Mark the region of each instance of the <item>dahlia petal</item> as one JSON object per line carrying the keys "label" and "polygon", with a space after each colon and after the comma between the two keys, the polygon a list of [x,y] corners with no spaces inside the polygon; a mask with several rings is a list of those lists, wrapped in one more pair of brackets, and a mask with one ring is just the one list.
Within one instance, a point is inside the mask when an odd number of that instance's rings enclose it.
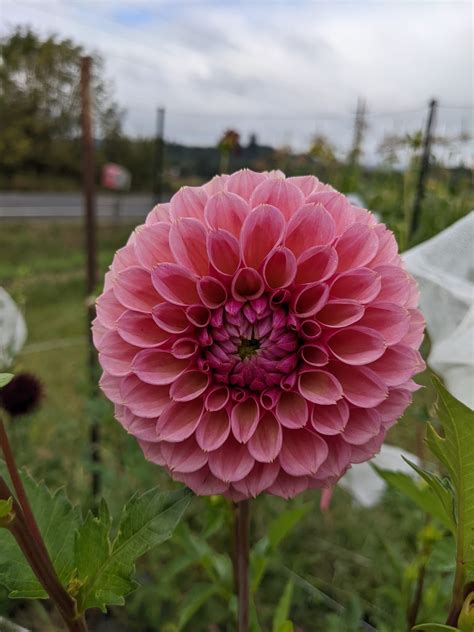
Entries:
{"label": "dahlia petal", "polygon": [[113,376],[123,376],[129,373],[133,362],[140,349],[124,341],[116,331],[110,331],[101,338],[99,350],[99,357],[102,368],[108,373]]}
{"label": "dahlia petal", "polygon": [[199,298],[196,287],[196,277],[185,268],[179,265],[164,263],[156,267],[151,274],[151,280],[158,293],[167,301],[176,305],[185,306],[199,303]]}
{"label": "dahlia petal", "polygon": [[242,227],[240,240],[243,258],[247,266],[257,269],[271,250],[281,242],[285,226],[285,220],[281,212],[276,207],[263,204],[252,211],[247,217]]}
{"label": "dahlia petal", "polygon": [[229,484],[215,477],[210,471],[207,465],[197,471],[180,475],[179,477],[195,494],[204,496],[224,494],[228,490]]}
{"label": "dahlia petal", "polygon": [[301,374],[298,379],[298,390],[303,397],[313,403],[324,405],[328,405],[336,403],[343,395],[341,384],[332,374],[322,370],[310,370]]}
{"label": "dahlia petal", "polygon": [[248,203],[240,196],[228,191],[222,191],[209,198],[206,204],[205,211],[205,218],[208,225],[211,229],[222,229],[227,231],[237,238],[239,237],[242,225],[250,210]]}
{"label": "dahlia petal", "polygon": [[162,467],[166,465],[166,462],[163,456],[162,451],[162,444],[143,440],[139,440],[139,443],[144,455],[147,460]]}
{"label": "dahlia petal", "polygon": [[302,476],[315,474],[328,456],[328,446],[322,438],[303,428],[295,430],[284,429],[282,446],[279,458],[281,466],[286,473],[292,476]]}
{"label": "dahlia petal", "polygon": [[152,443],[158,441],[156,433],[156,419],[150,418],[143,418],[132,413],[128,407],[123,407],[123,411],[116,410],[116,417],[129,434],[138,440]]}
{"label": "dahlia petal", "polygon": [[285,471],[281,470],[280,471],[275,481],[267,490],[268,493],[287,499],[292,498],[304,491],[308,485],[307,477],[303,476],[296,476],[296,477],[288,475]]}
{"label": "dahlia petal", "polygon": [[361,269],[349,271],[337,276],[330,286],[330,299],[339,299],[354,300],[362,304],[366,304],[372,301],[379,296],[381,287],[381,278],[378,273],[367,268],[359,268]]}
{"label": "dahlia petal", "polygon": [[204,216],[204,210],[208,197],[205,191],[200,187],[194,187],[184,186],[170,199],[170,217],[175,220],[181,218],[190,217],[202,220]]}
{"label": "dahlia petal", "polygon": [[249,474],[255,462],[249,453],[246,446],[237,442],[231,434],[224,444],[216,450],[209,453],[208,459],[208,463],[211,473],[219,479],[225,481],[226,483],[238,481],[242,479]]}
{"label": "dahlia petal", "polygon": [[246,400],[238,403],[234,406],[231,412],[231,424],[233,435],[239,443],[247,443],[252,435],[254,434],[260,419],[260,411],[257,401],[252,397],[248,397]]}
{"label": "dahlia petal", "polygon": [[305,398],[295,392],[283,392],[280,397],[275,411],[276,417],[281,425],[290,429],[295,429],[303,427],[306,425],[308,418],[308,406]]}
{"label": "dahlia petal", "polygon": [[258,462],[267,463],[273,462],[277,457],[280,452],[282,445],[282,430],[280,424],[275,418],[272,413],[267,412],[259,421],[256,429],[248,443],[248,450],[252,457]]}
{"label": "dahlia petal", "polygon": [[311,422],[314,429],[318,432],[324,435],[338,435],[343,432],[349,419],[349,407],[347,403],[344,399],[340,399],[336,404],[323,406],[315,405],[312,412]]}
{"label": "dahlia petal", "polygon": [[331,277],[335,272],[337,268],[338,262],[337,251],[332,247],[327,245],[325,246],[315,246],[304,251],[298,259],[297,271],[295,279],[295,284],[305,284],[324,281]]}
{"label": "dahlia petal", "polygon": [[262,173],[255,172],[249,169],[243,169],[229,176],[229,178],[226,183],[226,190],[237,195],[248,201],[256,187],[262,182],[266,180],[267,176]]}
{"label": "dahlia petal", "polygon": [[405,270],[397,266],[391,265],[382,265],[374,269],[381,276],[381,289],[377,297],[377,302],[389,302],[403,304],[408,300],[410,293],[409,275]]}
{"label": "dahlia petal", "polygon": [[310,203],[320,203],[329,213],[335,222],[337,235],[342,234],[354,221],[354,209],[348,201],[346,197],[334,190],[330,191],[318,190],[309,195],[305,202]]}
{"label": "dahlia petal", "polygon": [[226,406],[230,396],[229,390],[227,386],[215,386],[210,389],[205,398],[205,406],[206,410],[211,411],[217,411],[221,409]]}
{"label": "dahlia petal", "polygon": [[100,388],[109,400],[116,404],[123,404],[123,400],[120,388],[121,383],[123,378],[116,376],[111,375],[105,372],[101,376],[99,383]]}
{"label": "dahlia petal", "polygon": [[311,341],[315,340],[321,336],[322,329],[320,324],[314,320],[304,320],[301,324],[300,329],[300,333],[303,338],[307,340]]}
{"label": "dahlia petal", "polygon": [[198,293],[201,300],[205,306],[211,309],[215,309],[223,305],[227,298],[227,292],[223,284],[216,278],[209,276],[204,276],[198,281],[197,288]]}
{"label": "dahlia petal", "polygon": [[252,497],[254,498],[271,486],[275,481],[280,470],[280,465],[276,462],[272,463],[255,463],[250,473],[243,479],[233,483],[233,487],[246,498]]}
{"label": "dahlia petal", "polygon": [[203,185],[203,189],[204,189],[208,196],[212,196],[226,189],[226,184],[229,179],[229,175],[225,174],[217,175],[212,178],[209,182]]}
{"label": "dahlia petal", "polygon": [[174,402],[170,403],[157,420],[156,429],[159,441],[180,442],[191,436],[195,431],[199,423],[203,413],[203,404],[202,398],[186,402]]}
{"label": "dahlia petal", "polygon": [[237,270],[240,264],[241,259],[239,242],[232,234],[222,229],[210,231],[208,237],[207,246],[209,259],[213,267],[221,274],[227,276],[233,275]]}
{"label": "dahlia petal", "polygon": [[368,368],[372,369],[387,386],[399,386],[411,378],[414,374],[418,372],[419,360],[418,353],[410,347],[399,344],[386,349],[385,353],[378,359],[370,364]]}
{"label": "dahlia petal", "polygon": [[402,388],[390,388],[388,396],[382,403],[378,405],[376,409],[381,416],[382,423],[389,423],[398,419],[410,404],[412,399],[412,395],[410,391]]}
{"label": "dahlia petal", "polygon": [[342,272],[363,266],[373,259],[377,252],[378,246],[378,238],[374,228],[357,223],[348,227],[338,239],[335,246],[338,256],[338,270]]}
{"label": "dahlia petal", "polygon": [[417,282],[412,276],[408,274],[409,294],[407,299],[403,305],[408,309],[414,309],[419,305],[420,294]]}
{"label": "dahlia petal", "polygon": [[325,284],[316,283],[303,286],[293,294],[291,306],[295,314],[300,318],[306,318],[314,315],[322,309],[328,300],[329,292],[329,287]]}
{"label": "dahlia petal", "polygon": [[171,354],[176,358],[183,360],[191,358],[197,352],[199,347],[198,343],[195,339],[190,337],[185,339],[184,337],[175,341],[171,349]]}
{"label": "dahlia petal", "polygon": [[122,315],[117,322],[117,330],[120,336],[127,342],[138,347],[147,348],[156,347],[162,345],[168,341],[171,334],[158,327],[152,317],[144,313],[127,310]]}
{"label": "dahlia petal", "polygon": [[92,322],[92,326],[91,327],[93,344],[97,348],[101,347],[101,342],[104,336],[109,332],[109,328],[108,328],[101,323],[97,316]]}
{"label": "dahlia petal", "polygon": [[96,310],[97,316],[101,324],[108,328],[114,328],[118,319],[124,313],[126,309],[122,303],[117,300],[113,289],[109,289],[99,296],[96,302]]}
{"label": "dahlia petal", "polygon": [[256,299],[261,296],[264,290],[264,283],[262,278],[258,272],[255,269],[248,267],[240,269],[233,279],[231,289],[233,298],[238,301],[247,301]]}
{"label": "dahlia petal", "polygon": [[184,267],[189,269],[200,276],[207,274],[209,269],[209,261],[207,251],[207,230],[200,221],[192,218],[186,218],[175,221],[171,226],[169,237],[169,242],[171,250],[177,262]]}
{"label": "dahlia petal", "polygon": [[328,446],[328,457],[318,471],[313,480],[318,481],[323,481],[336,482],[347,470],[351,462],[353,445],[351,446],[343,440],[341,436],[335,435],[331,436],[325,436],[324,439]]}
{"label": "dahlia petal", "polygon": [[175,262],[175,258],[171,251],[169,242],[170,226],[169,222],[159,222],[151,225],[142,227],[140,231],[136,231],[134,246],[136,257],[140,264],[146,269],[150,271],[160,263],[167,262]]}
{"label": "dahlia petal", "polygon": [[280,391],[276,388],[268,388],[260,394],[260,403],[262,407],[266,410],[273,410],[277,404],[280,397]]}
{"label": "dahlia petal", "polygon": [[178,377],[185,372],[189,365],[189,359],[179,359],[175,357],[169,352],[152,349],[146,349],[140,351],[135,357],[132,366],[134,373],[144,382],[148,384],[161,385],[171,384]]}
{"label": "dahlia petal", "polygon": [[339,328],[346,327],[360,321],[364,314],[364,306],[356,301],[352,300],[335,299],[329,300],[317,316],[318,322],[329,328]]}
{"label": "dahlia petal", "polygon": [[352,408],[350,411],[349,419],[342,436],[347,443],[354,445],[361,445],[365,444],[371,439],[378,436],[381,429],[381,415],[374,409],[368,409]]}
{"label": "dahlia petal", "polygon": [[115,275],[119,273],[124,269],[137,266],[138,262],[133,245],[134,244],[130,244],[123,247],[116,252],[110,267],[111,272]]}
{"label": "dahlia petal", "polygon": [[388,345],[393,345],[401,341],[409,329],[409,314],[407,310],[400,306],[393,303],[382,303],[377,302],[366,306],[365,312],[358,325],[369,328],[377,331],[381,334]]}
{"label": "dahlia petal", "polygon": [[289,286],[293,281],[295,277],[297,266],[295,257],[291,250],[279,247],[271,251],[267,257],[264,264],[262,274],[267,286],[271,289],[283,288]]}
{"label": "dahlia petal", "polygon": [[286,247],[293,251],[294,255],[298,257],[308,249],[312,247],[331,244],[336,234],[336,229],[334,221],[331,216],[321,204],[308,203],[310,204],[305,204],[294,213],[288,222],[285,235],[284,242]]}
{"label": "dahlia petal", "polygon": [[207,464],[208,457],[206,453],[197,445],[196,441],[192,436],[178,443],[164,441],[160,443],[162,457],[165,461],[166,465],[172,472],[177,471],[181,473],[189,473],[198,471]]}
{"label": "dahlia petal", "polygon": [[168,386],[160,386],[147,384],[138,379],[135,375],[127,375],[121,383],[120,390],[122,400],[135,416],[149,418],[157,418],[170,403],[169,392]]}
{"label": "dahlia petal", "polygon": [[266,204],[271,205],[280,210],[285,219],[289,219],[295,211],[303,205],[304,201],[304,196],[300,189],[290,182],[280,178],[268,178],[259,184],[255,189],[250,198],[250,205],[253,209],[259,205]]}
{"label": "dahlia petal", "polygon": [[140,267],[131,267],[123,270],[116,276],[115,281],[114,290],[115,296],[119,302],[127,308],[131,310],[147,313],[151,313],[153,307],[162,301],[161,297],[154,287],[152,283],[150,272]]}
{"label": "dahlia petal", "polygon": [[196,440],[201,449],[208,452],[213,451],[220,447],[226,440],[230,433],[231,426],[229,416],[225,409],[221,409],[217,411],[212,411],[205,412],[196,430]]}
{"label": "dahlia petal", "polygon": [[426,323],[421,311],[414,309],[416,310],[408,310],[409,320],[408,330],[404,336],[400,340],[404,344],[413,348],[417,348],[420,346],[424,336],[424,331]]}
{"label": "dahlia petal", "polygon": [[320,184],[320,182],[315,176],[311,175],[305,176],[295,176],[287,178],[287,182],[291,183],[299,188],[303,194],[305,198],[309,196],[312,192],[316,190]]}
{"label": "dahlia petal", "polygon": [[159,203],[149,212],[144,223],[148,226],[156,223],[161,221],[170,223],[170,203]]}
{"label": "dahlia petal", "polygon": [[354,326],[346,329],[340,330],[330,335],[327,340],[328,347],[334,356],[344,363],[352,365],[364,365],[373,362],[382,356],[386,349],[386,344],[382,336],[375,331],[367,328]]}
{"label": "dahlia petal", "polygon": [[189,401],[197,398],[205,391],[209,383],[209,375],[197,370],[192,370],[184,373],[177,378],[171,385],[169,393],[171,398],[176,401]]}
{"label": "dahlia petal", "polygon": [[331,368],[332,372],[342,386],[344,397],[351,403],[362,408],[370,408],[378,405],[387,397],[388,391],[387,387],[375,372],[366,367],[351,366],[336,362],[333,362]]}
{"label": "dahlia petal", "polygon": [[328,354],[326,350],[322,345],[310,344],[305,344],[300,348],[301,357],[304,362],[311,367],[320,367],[324,366],[328,364],[329,358]]}
{"label": "dahlia petal", "polygon": [[186,308],[186,315],[190,323],[195,326],[201,328],[206,327],[209,323],[211,318],[211,314],[210,310],[206,306],[200,305],[193,305]]}
{"label": "dahlia petal", "polygon": [[392,231],[388,230],[384,224],[377,224],[374,229],[379,240],[377,252],[372,260],[367,265],[371,268],[377,267],[379,265],[392,263],[396,260],[398,253],[398,248],[396,240]]}
{"label": "dahlia petal", "polygon": [[168,303],[160,303],[153,308],[152,313],[153,319],[162,330],[175,334],[180,334],[184,333],[190,329],[190,324],[186,316],[186,312],[182,307]]}
{"label": "dahlia petal", "polygon": [[382,429],[378,435],[370,439],[367,443],[360,445],[351,445],[351,463],[355,464],[367,461],[378,453],[385,438],[386,430]]}

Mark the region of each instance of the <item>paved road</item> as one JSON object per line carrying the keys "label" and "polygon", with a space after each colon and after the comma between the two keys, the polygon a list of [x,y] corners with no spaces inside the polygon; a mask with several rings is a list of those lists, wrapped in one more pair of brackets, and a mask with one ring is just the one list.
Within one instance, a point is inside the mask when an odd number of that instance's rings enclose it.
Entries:
{"label": "paved road", "polygon": [[[32,193],[0,192],[0,218],[10,219],[33,218],[78,218],[83,216],[83,199],[80,193]],[[151,194],[127,194],[121,196],[119,214],[120,218],[143,218],[153,205],[153,199]],[[97,199],[98,218],[109,218],[116,217],[117,209],[117,196],[113,194],[98,194]]]}

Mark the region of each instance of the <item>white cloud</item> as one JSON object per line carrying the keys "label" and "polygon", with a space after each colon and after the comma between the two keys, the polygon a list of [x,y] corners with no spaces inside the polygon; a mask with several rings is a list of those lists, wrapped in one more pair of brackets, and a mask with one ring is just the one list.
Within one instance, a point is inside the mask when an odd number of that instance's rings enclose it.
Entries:
{"label": "white cloud", "polygon": [[[58,32],[104,54],[107,76],[113,79],[118,101],[127,109],[126,128],[132,134],[152,134],[157,105],[167,106],[167,137],[185,142],[214,143],[224,127],[235,126],[245,134],[255,130],[263,141],[305,147],[314,131],[325,133],[342,149],[347,149],[351,141],[352,115],[358,95],[367,99],[369,112],[402,112],[393,116],[371,116],[367,142],[368,154],[384,131],[403,131],[423,122],[427,100],[435,95],[442,104],[465,104],[472,98],[472,29],[470,2],[360,1],[347,2],[269,1],[238,2],[199,0],[101,2],[57,0],[0,0],[2,31],[15,24],[26,22],[42,33]],[[440,110],[439,123],[445,133],[458,133],[463,115],[468,120],[470,111]],[[413,114],[402,114],[410,109],[420,109]]]}

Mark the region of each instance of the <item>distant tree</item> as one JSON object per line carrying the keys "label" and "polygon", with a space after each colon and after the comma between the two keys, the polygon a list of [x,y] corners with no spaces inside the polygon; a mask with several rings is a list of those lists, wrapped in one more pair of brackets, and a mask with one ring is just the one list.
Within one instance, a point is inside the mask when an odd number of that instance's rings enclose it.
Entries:
{"label": "distant tree", "polygon": [[[80,60],[85,51],[69,39],[61,39],[54,35],[43,39],[29,28],[17,27],[9,34],[0,39],[0,171],[8,177],[20,172],[41,176],[45,174],[78,176],[80,168],[80,150],[78,141],[80,130],[80,104],[79,95],[80,73]],[[96,127],[95,136],[116,137],[120,134],[120,112],[110,96],[110,90],[102,78],[103,70],[102,60],[96,54],[93,66],[93,89]]]}

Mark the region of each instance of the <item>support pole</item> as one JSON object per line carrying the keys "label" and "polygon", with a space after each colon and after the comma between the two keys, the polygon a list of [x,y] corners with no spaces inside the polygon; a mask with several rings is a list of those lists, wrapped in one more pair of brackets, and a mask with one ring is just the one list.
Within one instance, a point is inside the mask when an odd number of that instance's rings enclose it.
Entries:
{"label": "support pole", "polygon": [[165,110],[162,106],[157,111],[157,124],[155,142],[155,147],[153,171],[153,195],[155,204],[159,203],[163,201],[163,181],[164,159],[164,132]]}
{"label": "support pole", "polygon": [[423,149],[417,185],[412,212],[409,239],[414,235],[419,225],[421,209],[422,204],[425,193],[426,180],[429,172],[430,164],[430,158],[435,120],[435,116],[438,103],[434,98],[429,102],[429,111],[426,126],[423,144]]}
{"label": "support pole", "polygon": [[[83,188],[85,211],[86,264],[86,289],[87,321],[89,341],[89,348],[88,359],[90,383],[90,396],[94,397],[97,392],[97,366],[95,350],[92,339],[91,324],[95,316],[94,297],[97,281],[97,240],[94,162],[94,153],[92,131],[91,84],[91,74],[92,58],[88,56],[81,59],[81,112]],[[100,440],[100,432],[98,422],[94,417],[90,429],[90,440],[92,467],[92,495],[95,500],[100,492],[101,484],[99,467],[101,461],[99,444]]]}

